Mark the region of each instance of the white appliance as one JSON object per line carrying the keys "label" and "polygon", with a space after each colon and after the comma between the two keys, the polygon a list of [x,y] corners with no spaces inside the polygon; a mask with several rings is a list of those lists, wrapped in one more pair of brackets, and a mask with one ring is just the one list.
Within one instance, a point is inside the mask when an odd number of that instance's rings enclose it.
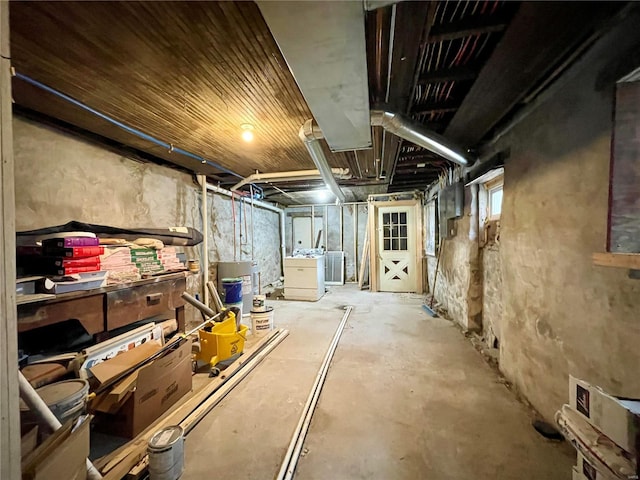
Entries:
{"label": "white appliance", "polygon": [[317,301],[325,294],[325,258],[321,255],[309,257],[286,257],[284,263],[284,295],[286,300],[298,300]]}

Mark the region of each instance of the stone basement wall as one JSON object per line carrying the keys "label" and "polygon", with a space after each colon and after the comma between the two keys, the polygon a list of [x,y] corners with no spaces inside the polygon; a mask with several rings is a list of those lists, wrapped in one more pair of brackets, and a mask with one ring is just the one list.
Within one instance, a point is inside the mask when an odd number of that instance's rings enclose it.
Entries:
{"label": "stone basement wall", "polygon": [[[464,214],[460,219],[454,221],[456,233],[454,237],[444,240],[435,293],[436,299],[448,313],[449,317],[458,323],[465,330],[478,331],[482,330],[482,285],[481,281],[480,254],[477,242],[469,240],[470,210],[470,197],[469,189],[465,189]],[[433,287],[437,260],[437,256],[427,255],[427,261],[428,287],[424,290],[431,291]]]}
{"label": "stone basement wall", "polygon": [[[553,94],[544,94],[532,112],[499,141],[497,150],[511,149],[505,172],[500,244],[497,251],[483,251],[484,310],[483,321],[485,335],[489,326],[500,341],[500,368],[506,377],[548,421],[552,422],[555,411],[568,400],[568,375],[572,374],[623,396],[640,398],[640,379],[635,368],[640,362],[640,322],[640,281],[629,279],[627,270],[593,266],[591,253],[604,251],[607,232],[608,187],[615,80],[639,65],[628,62],[640,48],[640,17],[636,11],[601,39],[560,79],[561,85]],[[468,243],[468,209],[457,223],[458,235],[445,249],[443,273],[435,294],[457,322],[469,327],[468,287],[471,269]],[[434,257],[429,259],[429,277],[433,276]]]}
{"label": "stone basement wall", "polygon": [[[170,168],[129,159],[101,146],[32,121],[16,116],[13,121],[16,195],[16,230],[20,231],[62,224],[72,220],[123,227],[149,227],[190,226],[202,231],[201,208],[201,190],[192,176]],[[254,247],[261,274],[261,282],[263,286],[277,280],[281,276],[279,213],[256,207],[254,211],[255,232]],[[209,256],[212,273],[215,261],[234,261],[231,198],[221,195],[208,193],[209,231]],[[246,245],[238,246],[237,260],[251,260],[251,241],[248,237]],[[201,260],[202,245],[183,248],[188,258]],[[189,278],[188,289],[192,294],[201,291],[201,276]],[[188,306],[188,318],[200,319],[200,315]],[[239,203],[236,203],[236,217],[239,224]],[[249,236],[251,234],[250,215],[247,219]],[[247,205],[246,214],[251,215]]]}

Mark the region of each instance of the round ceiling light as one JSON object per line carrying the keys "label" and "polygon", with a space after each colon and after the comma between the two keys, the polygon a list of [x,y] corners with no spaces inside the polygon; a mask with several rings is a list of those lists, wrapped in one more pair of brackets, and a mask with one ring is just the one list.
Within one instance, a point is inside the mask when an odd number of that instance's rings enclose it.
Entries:
{"label": "round ceiling light", "polygon": [[249,124],[245,124],[241,125],[242,130],[243,130],[241,135],[242,139],[246,142],[251,142],[254,138],[253,129],[253,125]]}

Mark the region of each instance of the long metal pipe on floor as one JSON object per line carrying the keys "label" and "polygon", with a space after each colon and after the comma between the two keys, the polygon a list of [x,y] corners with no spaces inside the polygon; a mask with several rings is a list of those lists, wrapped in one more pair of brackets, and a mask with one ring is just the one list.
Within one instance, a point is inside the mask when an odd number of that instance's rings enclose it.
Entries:
{"label": "long metal pipe on floor", "polygon": [[347,321],[353,308],[352,306],[347,306],[342,319],[336,330],[316,377],[315,381],[305,405],[284,458],[279,472],[276,478],[278,480],[290,480],[293,478],[297,464],[311,421],[314,412],[326,378],[329,368],[332,359]]}

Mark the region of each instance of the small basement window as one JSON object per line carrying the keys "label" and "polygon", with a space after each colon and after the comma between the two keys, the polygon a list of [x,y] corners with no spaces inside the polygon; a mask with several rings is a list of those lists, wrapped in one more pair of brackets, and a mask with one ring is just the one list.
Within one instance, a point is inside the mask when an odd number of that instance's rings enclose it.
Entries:
{"label": "small basement window", "polygon": [[487,194],[487,200],[488,220],[499,220],[502,206],[503,190],[503,176],[502,176],[484,184]]}
{"label": "small basement window", "polygon": [[478,185],[479,223],[480,246],[497,244],[499,236],[500,218],[502,209],[504,178],[504,168],[501,167],[491,170],[467,184],[467,186],[474,185]]}

